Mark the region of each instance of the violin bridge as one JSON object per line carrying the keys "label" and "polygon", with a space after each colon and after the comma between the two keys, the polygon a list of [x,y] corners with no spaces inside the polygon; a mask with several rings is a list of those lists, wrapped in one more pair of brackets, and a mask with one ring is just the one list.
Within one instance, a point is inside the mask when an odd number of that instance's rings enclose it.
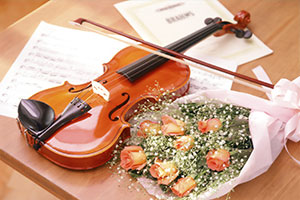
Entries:
{"label": "violin bridge", "polygon": [[108,102],[110,97],[110,93],[101,83],[94,81],[92,81],[92,85],[93,91],[94,93],[100,95],[102,97]]}

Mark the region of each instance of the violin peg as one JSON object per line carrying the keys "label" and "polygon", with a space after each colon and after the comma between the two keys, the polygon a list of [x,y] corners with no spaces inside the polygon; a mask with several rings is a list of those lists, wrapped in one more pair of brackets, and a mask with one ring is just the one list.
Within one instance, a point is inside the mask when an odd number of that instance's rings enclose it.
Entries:
{"label": "violin peg", "polygon": [[253,33],[249,30],[243,31],[245,30],[239,29],[231,29],[231,32],[233,32],[237,38],[243,38],[247,39],[251,38],[252,34]]}
{"label": "violin peg", "polygon": [[214,19],[212,18],[206,18],[204,21],[205,24],[208,25],[214,22]]}
{"label": "violin peg", "polygon": [[239,29],[232,29],[231,31],[234,33],[237,38],[243,38],[245,34],[245,32],[243,30]]}
{"label": "violin peg", "polygon": [[223,20],[219,17],[215,17],[214,19],[214,23],[221,22]]}
{"label": "violin peg", "polygon": [[214,18],[206,18],[204,22],[207,26],[208,25],[212,23],[216,23],[221,21],[223,20],[219,17],[215,17],[217,18],[212,19]]}
{"label": "violin peg", "polygon": [[252,37],[252,32],[250,30],[246,30],[244,33],[244,36],[242,36],[246,39],[248,39]]}

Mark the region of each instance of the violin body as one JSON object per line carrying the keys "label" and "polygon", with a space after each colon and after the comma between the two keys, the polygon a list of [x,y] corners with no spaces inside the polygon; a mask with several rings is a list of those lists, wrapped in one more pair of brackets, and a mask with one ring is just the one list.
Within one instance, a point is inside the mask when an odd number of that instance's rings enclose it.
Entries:
{"label": "violin body", "polygon": [[[106,80],[104,85],[109,92],[111,97],[109,101],[104,100],[100,95],[93,94],[92,90],[88,91],[86,95],[92,109],[87,113],[70,122],[62,127],[53,135],[48,139],[44,143],[37,151],[48,159],[61,166],[72,169],[90,169],[101,165],[105,163],[112,157],[112,153],[119,138],[124,132],[128,132],[130,126],[127,121],[132,117],[138,104],[145,101],[145,99],[158,100],[161,94],[160,88],[176,93],[176,96],[181,96],[188,92],[190,71],[188,66],[171,61],[168,61],[164,64],[148,73],[141,79],[131,82],[121,75],[116,73],[117,70],[143,57],[149,53],[133,47],[127,47],[114,56],[112,60],[104,65],[104,74],[96,79],[96,81]],[[90,83],[79,85],[72,85],[66,82],[62,86],[51,88],[40,92],[32,96],[30,99],[38,100],[44,102],[49,105],[55,110],[56,119],[74,97],[78,96],[78,92],[73,92],[84,90]],[[33,147],[34,139],[29,132],[25,130],[25,135],[29,144]],[[25,129],[19,123],[22,133]]]}

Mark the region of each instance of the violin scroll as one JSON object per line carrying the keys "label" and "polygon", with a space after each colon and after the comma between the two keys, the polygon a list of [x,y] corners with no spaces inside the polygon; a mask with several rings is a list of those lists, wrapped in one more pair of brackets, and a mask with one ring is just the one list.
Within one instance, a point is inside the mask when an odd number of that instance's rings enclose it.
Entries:
{"label": "violin scroll", "polygon": [[243,38],[247,39],[251,38],[252,34],[253,33],[249,30],[250,29],[244,30],[251,21],[250,18],[250,13],[249,13],[246,11],[242,10],[235,15],[234,20],[238,23],[234,24],[229,22],[222,21],[221,18],[208,18],[205,20],[205,24],[207,25],[211,23],[219,23],[223,24],[223,28],[215,33],[214,36],[221,36],[227,33],[233,33],[239,38]]}

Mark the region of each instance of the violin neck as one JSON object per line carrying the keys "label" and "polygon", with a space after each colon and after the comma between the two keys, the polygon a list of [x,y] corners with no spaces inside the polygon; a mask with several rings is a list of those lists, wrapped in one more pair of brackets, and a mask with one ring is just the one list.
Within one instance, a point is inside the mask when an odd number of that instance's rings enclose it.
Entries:
{"label": "violin neck", "polygon": [[212,23],[201,29],[172,43],[166,46],[165,47],[165,48],[178,52],[182,52],[188,49],[199,42],[222,28],[223,25],[219,24]]}
{"label": "violin neck", "polygon": [[[150,54],[146,56],[122,68],[117,71],[117,73],[121,74],[126,77],[129,81],[133,82],[144,75],[166,62],[169,60],[167,59],[159,56],[155,54]],[[223,25],[221,24],[216,23],[212,23],[197,31],[166,46],[165,47],[165,48],[178,52],[182,52],[186,50],[207,37],[219,30],[222,29]],[[160,50],[158,51],[161,52],[166,53]]]}

